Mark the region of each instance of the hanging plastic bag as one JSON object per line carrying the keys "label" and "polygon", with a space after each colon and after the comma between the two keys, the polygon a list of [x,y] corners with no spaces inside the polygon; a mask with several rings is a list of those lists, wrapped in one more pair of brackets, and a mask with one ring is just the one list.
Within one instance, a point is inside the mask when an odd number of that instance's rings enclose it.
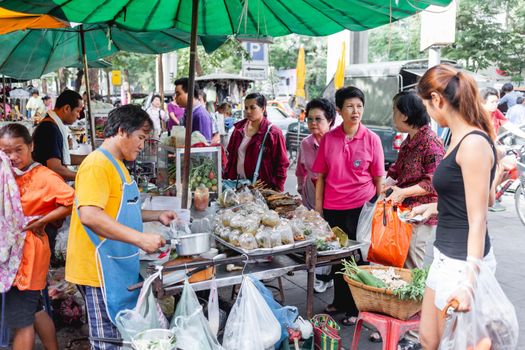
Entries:
{"label": "hanging plastic bag", "polygon": [[249,276],[257,289],[261,294],[264,299],[268,305],[281,326],[281,337],[278,343],[274,347],[279,349],[280,343],[288,337],[288,333],[287,329],[293,327],[294,323],[299,315],[297,307],[291,306],[283,306],[276,301],[273,296],[272,292],[261,282],[252,275]]}
{"label": "hanging plastic bag", "polygon": [[183,291],[172,320],[170,326],[176,337],[176,348],[183,350],[223,350],[212,330],[208,321],[205,317],[201,306],[195,293],[187,278],[184,284]]}
{"label": "hanging plastic bag", "polygon": [[[474,291],[469,312],[452,312],[446,321],[444,333],[440,343],[440,350],[473,350],[478,349],[505,350],[516,349],[519,335],[519,327],[515,308],[504,293],[494,275],[484,262],[478,262],[479,274],[476,279],[474,288],[467,288]],[[468,280],[472,273],[472,269],[467,268],[464,280]],[[448,305],[444,311],[448,311]]]}
{"label": "hanging plastic bag", "polygon": [[153,274],[145,280],[137,301],[136,307],[132,310],[121,310],[116,317],[116,325],[124,340],[128,341],[132,340],[134,336],[141,332],[152,329],[168,329],[168,323],[158,303],[153,294],[152,285],[153,281],[161,275],[162,269],[160,266],[155,274]]}
{"label": "hanging plastic bag", "polygon": [[215,278],[213,278],[211,284],[210,293],[208,303],[208,321],[213,335],[217,336],[220,324],[220,314],[217,284]]}
{"label": "hanging plastic bag", "polygon": [[224,349],[233,350],[246,349],[255,350],[263,350],[274,347],[281,337],[281,326],[263,297],[257,289],[249,277],[245,277],[236,301],[230,312],[224,331],[223,342]]}
{"label": "hanging plastic bag", "polygon": [[367,256],[369,261],[388,266],[403,267],[408,253],[412,232],[412,228],[411,224],[402,222],[398,217],[397,211],[390,201],[383,200],[377,202],[372,222],[371,243]]}
{"label": "hanging plastic bag", "polygon": [[356,236],[356,240],[359,242],[364,243],[364,245],[361,249],[362,255],[365,261],[367,261],[368,252],[371,242],[372,222],[374,214],[376,207],[376,202],[366,202],[363,207],[359,216],[357,227]]}

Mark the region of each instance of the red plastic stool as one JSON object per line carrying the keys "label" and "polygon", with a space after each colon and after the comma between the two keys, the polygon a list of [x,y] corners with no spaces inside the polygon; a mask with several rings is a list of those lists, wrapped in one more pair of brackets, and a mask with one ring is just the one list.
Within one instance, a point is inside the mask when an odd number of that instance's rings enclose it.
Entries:
{"label": "red plastic stool", "polygon": [[360,312],[358,316],[352,341],[352,350],[357,350],[362,328],[362,323],[366,322],[374,326],[380,334],[382,339],[383,344],[382,349],[385,350],[397,350],[397,346],[400,339],[405,333],[411,330],[415,330],[419,328],[420,318],[419,314],[406,321],[401,320],[384,315],[370,312]]}

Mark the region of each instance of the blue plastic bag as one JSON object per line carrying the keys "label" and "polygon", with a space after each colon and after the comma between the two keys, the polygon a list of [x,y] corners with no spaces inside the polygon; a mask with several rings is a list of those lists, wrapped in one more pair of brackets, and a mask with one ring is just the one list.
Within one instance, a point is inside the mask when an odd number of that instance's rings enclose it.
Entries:
{"label": "blue plastic bag", "polygon": [[275,344],[275,348],[278,349],[283,341],[288,338],[288,333],[287,328],[292,327],[297,318],[299,314],[297,307],[291,306],[283,306],[278,303],[273,297],[272,292],[261,282],[252,275],[249,275],[253,283],[265,300],[276,318],[281,326],[281,337],[279,341]]}

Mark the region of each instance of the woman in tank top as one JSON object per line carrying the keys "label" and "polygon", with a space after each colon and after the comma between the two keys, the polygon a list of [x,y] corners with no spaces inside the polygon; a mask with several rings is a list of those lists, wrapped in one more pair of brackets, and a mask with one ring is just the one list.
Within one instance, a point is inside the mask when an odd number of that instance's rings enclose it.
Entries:
{"label": "woman in tank top", "polygon": [[443,159],[434,174],[433,184],[438,196],[438,203],[426,204],[413,208],[412,215],[422,214],[425,218],[438,214],[438,224],[434,249],[434,259],[428,276],[422,309],[420,328],[420,339],[424,349],[437,349],[444,329],[444,322],[440,317],[440,312],[450,300],[455,299],[459,302],[458,312],[468,311],[470,307],[470,296],[474,291],[479,264],[482,259],[491,269],[495,271],[495,260],[491,249],[487,228],[487,212],[494,199],[491,188],[496,166],[496,158],[493,141],[494,133],[490,117],[483,107],[475,81],[466,74],[446,65],[438,65],[428,70],[421,79],[418,85],[418,93],[422,98],[429,114],[440,126],[450,128],[452,135],[451,143]]}

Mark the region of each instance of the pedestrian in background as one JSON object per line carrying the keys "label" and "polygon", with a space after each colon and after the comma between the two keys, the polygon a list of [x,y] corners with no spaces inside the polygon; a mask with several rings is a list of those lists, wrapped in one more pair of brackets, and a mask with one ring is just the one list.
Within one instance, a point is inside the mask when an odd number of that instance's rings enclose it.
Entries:
{"label": "pedestrian in background", "polygon": [[[317,173],[315,209],[322,214],[331,227],[339,227],[347,234],[349,239],[355,240],[358,220],[363,206],[367,201],[374,201],[381,192],[383,177],[385,175],[383,150],[379,136],[365,127],[361,122],[365,104],[365,97],[363,92],[356,87],[350,86],[337,90],[335,97],[337,110],[343,118],[343,124],[328,132],[321,140],[319,147],[318,154],[313,166],[313,171]],[[334,274],[334,298],[332,304],[327,306],[326,313],[345,312],[347,316],[341,321],[345,325],[354,325],[357,320],[358,311],[347,285],[341,274]],[[339,265],[333,267],[332,271],[340,271],[343,266]],[[358,264],[364,262],[360,258]]]}
{"label": "pedestrian in background", "polygon": [[[225,179],[235,180],[242,179],[253,180],[254,174],[258,174],[257,179],[263,181],[268,187],[283,192],[289,164],[284,136],[278,127],[271,124],[267,118],[266,111],[267,102],[265,96],[259,93],[251,93],[245,97],[245,119],[236,123],[227,148],[228,154],[228,161],[225,173]],[[262,147],[263,151],[261,157],[259,157]]]}
{"label": "pedestrian in background", "polygon": [[418,93],[422,98],[429,114],[440,127],[447,127],[451,129],[452,139],[446,154],[434,173],[433,185],[438,195],[438,202],[419,206],[412,209],[412,215],[422,215],[427,219],[434,215],[439,215],[434,246],[434,259],[428,275],[421,313],[421,320],[419,329],[421,342],[424,349],[437,349],[444,329],[444,320],[441,316],[441,312],[452,299],[459,301],[457,312],[468,311],[474,294],[477,272],[481,261],[494,272],[496,264],[487,229],[487,208],[495,198],[491,186],[495,176],[497,159],[495,146],[493,140],[495,135],[488,111],[484,110],[475,81],[465,73],[446,65],[438,65],[428,70],[421,79],[418,85]]}
{"label": "pedestrian in background", "polygon": [[161,99],[160,95],[153,95],[150,107],[146,111],[150,117],[153,122],[154,128],[153,134],[156,138],[160,137],[163,131],[166,130],[166,124],[169,118],[164,110],[161,109]]}

